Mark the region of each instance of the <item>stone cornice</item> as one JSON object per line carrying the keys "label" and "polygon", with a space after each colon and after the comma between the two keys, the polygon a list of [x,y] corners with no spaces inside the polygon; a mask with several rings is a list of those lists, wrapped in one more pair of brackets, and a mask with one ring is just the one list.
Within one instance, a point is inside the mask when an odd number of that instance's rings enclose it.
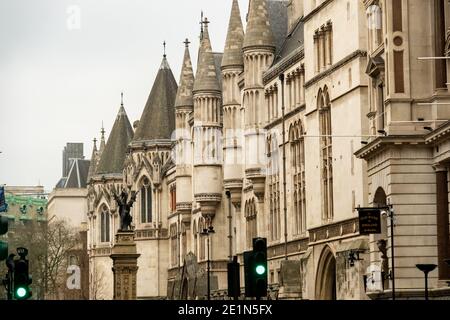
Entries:
{"label": "stone cornice", "polygon": [[263,80],[263,81],[265,85],[274,79],[280,74],[299,62],[304,58],[304,49],[303,44],[302,46],[280,61],[264,73]]}
{"label": "stone cornice", "polygon": [[[290,118],[304,111],[306,107],[306,104],[301,104],[287,113],[285,115],[285,121],[291,120],[290,119]],[[282,117],[280,117],[275,120],[271,122],[264,127],[264,129],[269,130],[273,128],[282,123]]]}
{"label": "stone cornice", "polygon": [[172,146],[173,141],[170,139],[161,139],[157,140],[153,140],[139,141],[134,141],[130,144],[129,148],[133,150],[134,151],[146,151],[150,149],[157,148],[169,148],[169,150]]}
{"label": "stone cornice", "polygon": [[394,145],[403,145],[407,144],[418,145],[420,144],[425,145],[425,141],[424,136],[389,136],[387,137],[381,137],[377,138],[364,147],[357,151],[355,154],[356,157],[362,159],[366,159],[370,156],[377,152],[384,150],[386,147]]}
{"label": "stone cornice", "polygon": [[331,239],[345,237],[351,235],[358,235],[359,231],[359,219],[357,218],[350,219],[325,225],[308,230],[309,232],[309,245],[319,242],[324,241],[328,241]]}
{"label": "stone cornice", "polygon": [[450,135],[450,121],[428,134],[425,138],[425,143],[427,144],[431,144],[438,143],[444,139],[448,139]]}
{"label": "stone cornice", "polygon": [[326,0],[323,2],[318,6],[310,12],[310,13],[303,17],[302,22],[306,22],[309,20],[316,14],[333,1],[334,0]]}
{"label": "stone cornice", "polygon": [[322,72],[311,79],[305,83],[305,88],[307,88],[311,86],[317,82],[329,76],[334,72],[351,61],[357,58],[361,57],[365,57],[367,56],[367,52],[362,50],[357,50],[352,53],[343,59],[333,65],[328,69]]}

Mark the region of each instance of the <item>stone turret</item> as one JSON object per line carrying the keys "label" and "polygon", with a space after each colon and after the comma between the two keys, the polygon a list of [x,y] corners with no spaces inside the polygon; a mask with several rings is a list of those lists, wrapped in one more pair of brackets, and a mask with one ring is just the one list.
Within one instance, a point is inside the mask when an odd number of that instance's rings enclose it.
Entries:
{"label": "stone turret", "polygon": [[200,204],[202,215],[210,221],[216,214],[217,205],[221,202],[222,194],[222,156],[220,148],[222,126],[221,121],[222,96],[220,82],[219,78],[221,73],[217,71],[216,57],[212,50],[208,29],[208,21],[205,17],[199,60],[198,68],[193,90],[194,102],[194,132],[195,140],[194,163],[194,190],[195,200]]}
{"label": "stone turret", "polygon": [[243,182],[242,131],[241,118],[241,99],[240,90],[238,85],[239,79],[239,75],[244,71],[244,64],[242,50],[244,39],[244,31],[240,13],[239,5],[237,0],[233,0],[227,36],[222,64],[223,105],[224,131],[224,188],[230,191],[233,204],[238,208],[241,202]]}
{"label": "stone turret", "polygon": [[245,77],[245,83],[243,101],[245,109],[245,125],[246,173],[246,177],[252,182],[254,192],[260,201],[264,201],[265,181],[265,135],[261,130],[267,121],[268,116],[262,107],[264,104],[264,94],[263,73],[269,68],[273,61],[275,50],[275,45],[274,38],[270,23],[267,0],[250,0],[248,22],[243,46]]}
{"label": "stone turret", "polygon": [[177,141],[176,148],[176,180],[177,188],[184,191],[177,193],[176,198],[177,213],[182,216],[181,221],[186,224],[190,223],[190,218],[192,210],[192,155],[191,136],[189,122],[191,116],[194,108],[193,94],[194,80],[194,74],[189,49],[189,42],[186,38],[185,45],[185,50],[180,79],[180,84],[177,93],[175,102],[176,116],[176,137]]}

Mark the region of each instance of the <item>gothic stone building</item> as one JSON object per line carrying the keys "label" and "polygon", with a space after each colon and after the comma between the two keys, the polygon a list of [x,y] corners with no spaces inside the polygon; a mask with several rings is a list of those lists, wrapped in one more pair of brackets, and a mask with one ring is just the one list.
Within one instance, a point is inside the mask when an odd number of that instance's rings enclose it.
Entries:
{"label": "gothic stone building", "polygon": [[122,105],[107,143],[101,153],[94,149],[88,198],[91,299],[112,299],[112,262],[109,257],[118,225],[118,214],[112,195],[123,188],[139,192],[132,212],[138,253],[137,295],[139,299],[202,299],[206,294],[206,264],[211,259],[213,295],[218,298],[226,295],[228,261],[236,255],[243,266],[243,252],[251,250],[253,237],[266,237],[268,241],[270,295],[280,299],[382,299],[391,296],[392,281],[382,275],[392,274],[390,219],[384,218],[383,235],[360,236],[357,208],[392,204],[396,213],[396,286],[399,297],[414,297],[421,291],[423,274],[414,267],[418,263],[436,263],[440,267],[430,275],[435,297],[449,295],[444,286],[450,272],[444,260],[449,258],[447,168],[449,123],[448,68],[445,59],[424,60],[420,57],[444,56],[448,51],[445,33],[449,26],[449,8],[445,0],[363,0],[292,0],[288,1],[250,0],[245,32],[237,0],[233,0],[227,38],[223,54],[212,51],[207,18],[203,21],[197,69],[194,74],[187,40],[180,79],[177,85],[165,55],[140,120],[133,129]]}

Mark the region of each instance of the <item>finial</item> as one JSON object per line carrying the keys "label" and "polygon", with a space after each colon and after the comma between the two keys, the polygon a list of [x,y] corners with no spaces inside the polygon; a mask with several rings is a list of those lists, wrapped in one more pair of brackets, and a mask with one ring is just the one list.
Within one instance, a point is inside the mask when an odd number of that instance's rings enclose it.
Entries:
{"label": "finial", "polygon": [[103,120],[102,122],[102,129],[101,130],[102,138],[104,138],[105,131],[104,126]]}
{"label": "finial", "polygon": [[166,55],[166,43],[164,40],[163,44],[164,50],[164,54],[163,56],[165,59]]}
{"label": "finial", "polygon": [[210,22],[206,16],[204,19],[203,25],[204,24],[207,29],[208,25]]}
{"label": "finial", "polygon": [[187,37],[186,39],[183,43],[185,44],[186,48],[188,48],[190,43],[189,39]]}
{"label": "finial", "polygon": [[204,23],[203,19],[204,15],[203,13],[203,9],[201,12],[201,19],[200,23],[201,27],[200,38],[201,41],[203,38],[203,30],[204,32],[203,25],[203,21]]}
{"label": "finial", "polygon": [[121,106],[123,107],[124,106],[123,97],[123,92],[121,92]]}

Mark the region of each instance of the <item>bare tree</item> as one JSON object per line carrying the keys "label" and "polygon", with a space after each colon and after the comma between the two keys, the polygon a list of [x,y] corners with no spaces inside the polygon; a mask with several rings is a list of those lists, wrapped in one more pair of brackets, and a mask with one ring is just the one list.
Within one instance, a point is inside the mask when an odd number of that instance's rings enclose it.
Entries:
{"label": "bare tree", "polygon": [[44,278],[45,285],[46,299],[63,299],[66,280],[67,263],[68,253],[75,248],[78,242],[78,236],[75,230],[64,220],[56,220],[49,223],[45,235],[45,239],[47,246],[47,256],[45,260],[45,274]]}
{"label": "bare tree", "polygon": [[104,298],[105,284],[105,276],[104,272],[99,270],[95,274],[91,274],[90,284],[91,288],[91,300],[103,300]]}

